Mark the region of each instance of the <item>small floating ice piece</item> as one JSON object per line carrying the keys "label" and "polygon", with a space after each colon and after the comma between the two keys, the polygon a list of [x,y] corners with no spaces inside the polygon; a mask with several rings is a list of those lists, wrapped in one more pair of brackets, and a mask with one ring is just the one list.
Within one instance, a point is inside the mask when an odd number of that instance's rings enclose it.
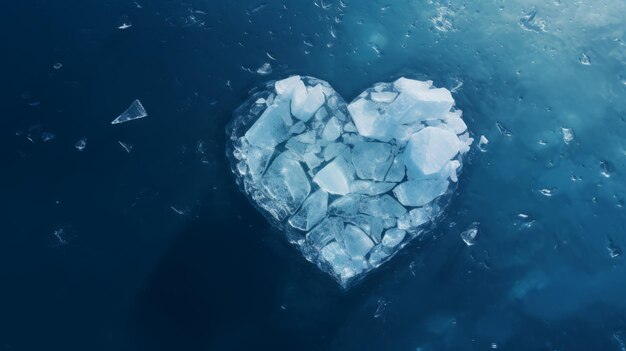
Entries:
{"label": "small floating ice piece", "polygon": [[487,145],[489,142],[489,140],[483,135],[482,134],[479,140],[478,147],[481,152],[486,152],[487,150]]}
{"label": "small floating ice piece", "polygon": [[323,260],[329,264],[333,272],[339,277],[340,281],[344,284],[360,272],[355,266],[345,249],[337,242],[332,242],[321,249],[321,256]]}
{"label": "small floating ice piece", "polygon": [[148,116],[146,111],[143,106],[139,100],[135,100],[128,108],[128,109],[110,123],[115,124],[123,123],[134,120],[146,117]]}
{"label": "small floating ice piece", "polygon": [[87,139],[88,138],[84,137],[82,138],[76,142],[75,147],[78,151],[83,151],[86,147],[87,143]]}
{"label": "small floating ice piece", "polygon": [[256,73],[260,75],[268,75],[272,73],[272,68],[271,64],[266,62],[256,70]]}
{"label": "small floating ice piece", "polygon": [[467,246],[471,246],[476,244],[476,237],[478,233],[478,229],[474,227],[466,230],[461,233],[460,235],[462,239],[466,244]]}
{"label": "small floating ice piece", "polygon": [[54,69],[57,70],[61,69],[63,65],[61,64],[63,63],[58,63],[60,62],[56,63],[53,66]]}
{"label": "small floating ice piece", "polygon": [[120,141],[118,141],[119,145],[123,147],[126,152],[129,153],[131,152],[134,146],[132,144]]}
{"label": "small floating ice piece", "polygon": [[43,132],[42,135],[42,141],[46,142],[54,139],[55,138],[55,134],[48,132]]}
{"label": "small floating ice piece", "polygon": [[121,30],[124,30],[129,28],[133,26],[132,25],[131,23],[127,23],[126,22],[122,23],[120,26],[116,27]]}

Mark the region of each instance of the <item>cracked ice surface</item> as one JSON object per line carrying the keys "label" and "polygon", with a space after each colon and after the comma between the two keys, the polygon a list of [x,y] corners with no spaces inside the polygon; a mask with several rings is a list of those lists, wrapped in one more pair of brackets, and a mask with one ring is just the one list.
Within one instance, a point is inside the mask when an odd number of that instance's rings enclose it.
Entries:
{"label": "cracked ice surface", "polygon": [[229,129],[230,144],[228,154],[239,184],[253,203],[272,223],[285,230],[290,241],[298,247],[306,258],[331,275],[345,288],[388,260],[413,239],[428,231],[442,214],[451,194],[455,188],[464,155],[473,141],[462,118],[462,112],[454,107],[454,101],[448,89],[432,87],[432,82],[401,78],[391,83],[379,83],[361,93],[354,101],[347,105],[328,83],[311,77],[292,76],[286,79],[268,83],[264,89],[255,93],[236,111]]}

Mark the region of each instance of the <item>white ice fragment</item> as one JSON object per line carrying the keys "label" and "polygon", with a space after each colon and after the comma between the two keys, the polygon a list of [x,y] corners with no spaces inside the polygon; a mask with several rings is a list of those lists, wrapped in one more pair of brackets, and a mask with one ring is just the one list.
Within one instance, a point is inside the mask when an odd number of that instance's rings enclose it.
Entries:
{"label": "white ice fragment", "polygon": [[369,252],[374,245],[373,241],[370,238],[364,231],[353,225],[350,224],[346,225],[343,237],[346,250],[350,256],[354,258],[363,257]]}
{"label": "white ice fragment", "polygon": [[385,116],[381,116],[378,111],[376,103],[363,99],[358,99],[347,106],[356,127],[360,135],[386,142],[392,140],[395,123]]}
{"label": "white ice fragment", "polygon": [[299,121],[296,123],[291,127],[289,132],[292,134],[299,134],[305,131],[306,130],[306,126],[303,121]]}
{"label": "white ice fragment", "polygon": [[350,194],[340,197],[334,201],[329,205],[328,210],[329,214],[330,214],[342,217],[348,217],[356,215],[358,211],[360,202],[361,196],[357,194]]}
{"label": "white ice fragment", "polygon": [[397,183],[393,182],[378,182],[362,180],[354,180],[351,185],[351,192],[360,194],[369,195],[377,195],[385,193],[391,190]]}
{"label": "white ice fragment", "polygon": [[266,62],[256,70],[256,73],[260,75],[267,75],[271,74],[272,70],[271,64]]}
{"label": "white ice fragment", "polygon": [[347,146],[345,144],[341,143],[332,143],[326,146],[325,146],[323,155],[325,161],[329,161],[335,157],[343,153],[347,150]]}
{"label": "white ice fragment", "polygon": [[466,245],[471,246],[475,244],[476,242],[476,237],[478,233],[478,229],[474,227],[466,230],[461,233],[460,235],[462,239],[466,244]]}
{"label": "white ice fragment", "polygon": [[132,144],[120,141],[118,141],[119,145],[123,147],[124,150],[128,153],[130,153],[132,150],[134,146]]}
{"label": "white ice fragment", "polygon": [[478,149],[482,152],[486,152],[487,150],[487,145],[489,142],[489,140],[483,135],[482,134],[479,140],[478,147]]}
{"label": "white ice fragment", "polygon": [[259,147],[272,148],[284,141],[289,137],[290,126],[285,123],[285,117],[289,117],[289,103],[277,98],[272,105],[268,107],[263,113],[248,130],[244,135],[246,139],[251,145]]}
{"label": "white ice fragment", "polygon": [[322,190],[318,190],[309,196],[304,202],[300,208],[289,220],[289,224],[293,227],[304,231],[308,231],[326,216],[328,199],[328,194]]}
{"label": "white ice fragment", "polygon": [[323,130],[322,134],[322,138],[329,141],[335,141],[341,134],[341,125],[337,118],[333,117],[328,120],[328,121]]}
{"label": "white ice fragment", "polygon": [[371,142],[361,142],[355,144],[352,150],[352,163],[354,166],[358,177],[362,179],[370,179],[378,181],[383,181],[393,161],[391,154],[391,145],[387,143]]}
{"label": "white ice fragment", "polygon": [[350,185],[354,178],[354,168],[342,157],[336,157],[333,161],[329,163],[314,176],[313,181],[321,187],[322,189],[331,194],[342,195],[347,195],[350,191]]}
{"label": "white ice fragment", "polygon": [[393,190],[393,192],[399,201],[406,206],[422,206],[428,204],[438,197],[444,194],[448,188],[449,182],[444,179],[421,179],[417,180],[409,180],[396,186]]}
{"label": "white ice fragment", "polygon": [[389,195],[386,194],[379,197],[366,197],[359,203],[359,212],[379,218],[386,219],[384,218],[401,217],[408,211],[401,204]]}
{"label": "white ice fragment", "polygon": [[132,25],[131,23],[127,23],[126,22],[122,23],[120,26],[116,27],[121,30],[124,30],[129,28],[133,26]]}
{"label": "white ice fragment", "polygon": [[454,133],[435,127],[427,127],[413,135],[406,147],[405,154],[405,163],[409,177],[418,178],[424,175],[429,175],[437,172],[459,153],[461,147],[461,143],[459,139]]}
{"label": "white ice fragment", "polygon": [[574,140],[574,134],[572,130],[573,129],[565,128],[561,128],[561,129],[563,136],[563,140],[565,144],[569,144],[570,142]]}
{"label": "white ice fragment", "polygon": [[451,127],[454,132],[458,135],[463,133],[467,130],[467,126],[461,117],[463,111],[459,110],[451,112],[447,112],[444,116],[444,122]]}
{"label": "white ice fragment", "polygon": [[272,157],[274,153],[274,149],[270,148],[251,146],[247,151],[243,157],[246,161],[248,167],[248,171],[253,180],[257,180],[261,177],[267,168]]}
{"label": "white ice fragment", "polygon": [[[432,207],[426,206],[411,210],[408,214],[408,218],[410,222],[410,227],[417,227],[427,223],[432,220],[433,212]],[[398,228],[402,229],[399,224]]]}
{"label": "white ice fragment", "polygon": [[347,218],[346,217],[346,221],[353,224],[357,226],[372,238],[375,242],[379,242],[384,227],[383,220],[380,218],[362,214],[357,214],[357,215]]}
{"label": "white ice fragment", "polygon": [[344,229],[342,220],[336,217],[329,217],[323,219],[313,230],[309,231],[306,235],[306,242],[311,246],[318,250],[322,249],[325,246],[331,241],[341,237]]}
{"label": "white ice fragment", "polygon": [[292,97],[291,104],[291,113],[297,118],[305,122],[309,120],[324,103],[326,98],[324,94],[322,85],[320,84],[308,89],[302,84],[297,86]]}
{"label": "white ice fragment", "polygon": [[261,186],[269,201],[259,203],[278,220],[282,220],[288,215],[294,213],[297,208],[301,205],[310,193],[311,186],[308,179],[299,162],[290,158],[285,152],[276,157],[260,181]]}
{"label": "white ice fragment", "polygon": [[353,278],[359,272],[351,260],[345,249],[337,242],[333,242],[321,249],[321,258],[328,263],[336,275],[339,276],[340,280],[343,284],[351,278]]}
{"label": "white ice fragment", "polygon": [[139,100],[135,100],[124,112],[111,122],[111,124],[117,124],[126,122],[142,118],[149,116],[148,115],[145,109]]}
{"label": "white ice fragment", "polygon": [[275,84],[275,89],[277,94],[286,96],[291,97],[291,96],[296,88],[296,86],[300,87],[300,84],[303,84],[300,76],[296,75],[285,79],[277,81]]}
{"label": "white ice fragment", "polygon": [[390,91],[388,92],[372,92],[370,96],[371,96],[371,100],[375,102],[386,103],[391,103],[396,98],[398,94],[397,92]]}
{"label": "white ice fragment", "polygon": [[385,177],[385,181],[390,182],[399,182],[403,180],[405,176],[405,166],[402,157],[396,156],[393,161],[387,174]]}
{"label": "white ice fragment", "polygon": [[406,233],[406,231],[400,229],[394,228],[387,230],[384,235],[381,242],[384,246],[390,247],[394,247],[400,244],[404,238]]}
{"label": "white ice fragment", "polygon": [[88,138],[84,137],[82,138],[76,142],[75,147],[78,151],[83,151],[86,147],[87,143],[87,139]]}

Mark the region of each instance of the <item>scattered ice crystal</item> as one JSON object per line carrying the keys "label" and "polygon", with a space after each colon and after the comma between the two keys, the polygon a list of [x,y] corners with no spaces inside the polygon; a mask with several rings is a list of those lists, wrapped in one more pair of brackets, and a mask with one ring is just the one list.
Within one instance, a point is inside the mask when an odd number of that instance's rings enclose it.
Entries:
{"label": "scattered ice crystal", "polygon": [[574,135],[572,130],[568,128],[561,128],[561,129],[563,136],[563,140],[565,144],[569,144],[570,142],[574,140]]}
{"label": "scattered ice crystal", "polygon": [[75,147],[78,151],[83,151],[86,147],[87,143],[87,139],[88,138],[84,137],[82,138],[76,142]]}
{"label": "scattered ice crystal", "polygon": [[253,203],[272,223],[285,230],[290,241],[298,246],[306,258],[331,275],[345,288],[391,258],[412,239],[427,231],[442,216],[461,171],[463,158],[473,141],[462,118],[462,111],[455,107],[449,90],[434,87],[432,82],[402,78],[390,83],[376,83],[347,105],[328,83],[312,77],[293,76],[266,84],[266,88],[256,92],[237,110],[229,128],[229,157],[238,183]]}
{"label": "scattered ice crystal", "polygon": [[111,124],[117,124],[126,122],[149,116],[143,106],[139,100],[135,100],[124,112],[111,122]]}

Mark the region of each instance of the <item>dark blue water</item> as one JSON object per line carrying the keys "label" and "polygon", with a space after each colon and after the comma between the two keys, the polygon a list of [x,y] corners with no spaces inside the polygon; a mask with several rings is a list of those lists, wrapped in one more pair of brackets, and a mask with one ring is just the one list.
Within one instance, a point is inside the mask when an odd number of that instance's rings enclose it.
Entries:
{"label": "dark blue water", "polygon": [[[1,136],[0,347],[7,350],[467,350],[626,350],[626,271],[621,250],[625,247],[626,89],[625,5],[622,1],[491,2],[472,4],[453,1],[225,1],[126,1],[8,1],[1,5],[3,35]],[[437,86],[458,87],[454,96],[475,138],[484,135],[490,140],[486,153],[473,149],[446,219],[427,241],[407,246],[400,255],[347,292],[306,260],[258,213],[236,186],[225,155],[225,128],[233,111],[256,85],[292,74],[312,75],[328,81],[348,101],[375,82],[391,80],[402,75],[433,80]],[[148,111],[149,117],[116,126],[109,123],[138,98]],[[458,234],[475,222],[479,229],[476,246],[466,246]],[[270,77],[249,73],[267,61],[274,67]],[[562,127],[573,130],[574,140],[565,142]],[[73,145],[86,136],[87,147],[79,152]],[[134,145],[128,153],[118,141]]]}

